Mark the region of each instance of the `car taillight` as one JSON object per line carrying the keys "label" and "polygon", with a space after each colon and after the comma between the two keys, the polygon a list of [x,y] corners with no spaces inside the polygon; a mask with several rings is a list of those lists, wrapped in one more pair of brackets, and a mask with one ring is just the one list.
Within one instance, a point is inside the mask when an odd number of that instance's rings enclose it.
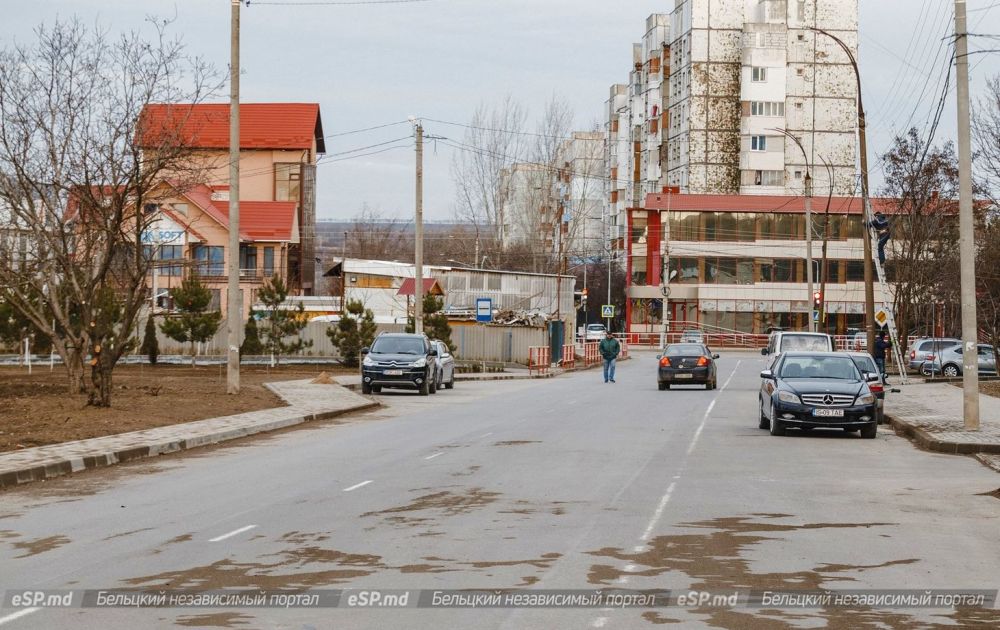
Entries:
{"label": "car taillight", "polygon": [[916,351],[914,349],[910,354],[910,359],[913,360],[914,360],[916,355]]}
{"label": "car taillight", "polygon": [[697,366],[705,366],[709,365],[712,361],[708,358],[703,356],[698,358]]}
{"label": "car taillight", "polygon": [[661,367],[670,367],[671,365],[670,359],[666,357],[664,357],[660,359],[660,363],[659,363]]}
{"label": "car taillight", "polygon": [[926,356],[926,360],[929,361],[934,361],[936,357],[935,356],[934,354],[929,354]]}
{"label": "car taillight", "polygon": [[872,393],[882,393],[884,389],[882,384],[869,384],[869,388]]}

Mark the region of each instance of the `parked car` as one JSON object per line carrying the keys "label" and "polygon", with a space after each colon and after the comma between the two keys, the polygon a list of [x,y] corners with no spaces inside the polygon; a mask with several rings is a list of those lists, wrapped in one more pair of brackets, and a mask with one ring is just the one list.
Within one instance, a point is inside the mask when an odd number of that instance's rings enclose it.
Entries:
{"label": "parked car", "polygon": [[[944,349],[923,364],[923,370],[932,375],[940,374],[947,377],[954,377],[961,376],[963,371],[963,347],[959,344]],[[997,375],[996,357],[992,346],[988,344],[978,344],[977,352],[979,373],[985,375]]]}
{"label": "parked car", "polygon": [[921,338],[913,341],[907,351],[908,361],[908,366],[910,370],[921,370],[922,366],[927,362],[933,361],[937,354],[950,347],[959,345],[961,340],[953,338]]}
{"label": "parked car", "polygon": [[658,362],[657,377],[658,389],[662,391],[670,388],[671,384],[704,384],[708,390],[717,388],[717,371],[715,360],[719,358],[719,354],[712,354],[708,347],[699,343],[678,343],[666,345],[661,355],[657,356]]}
{"label": "parked car", "polygon": [[835,350],[833,339],[830,335],[823,333],[784,331],[771,332],[767,346],[760,353],[772,360],[777,355],[789,351],[831,352]]}
{"label": "parked car", "polygon": [[453,389],[455,380],[455,361],[446,342],[435,340],[431,342],[437,350],[437,355],[435,358],[437,369],[436,388]]}
{"label": "parked car", "polygon": [[848,352],[857,367],[867,379],[870,391],[877,397],[877,406],[878,424],[884,424],[884,405],[886,390],[886,386],[885,381],[872,356],[866,352]]}
{"label": "parked car", "polygon": [[789,351],[781,354],[772,369],[761,371],[762,386],[759,395],[759,429],[769,429],[772,435],[781,436],[789,426],[806,430],[820,427],[840,428],[846,431],[860,431],[862,438],[875,438],[877,431],[877,399],[851,357],[847,353],[824,352],[801,352]]}
{"label": "parked car", "polygon": [[602,324],[589,324],[586,328],[584,337],[586,341],[599,341],[605,338],[606,334],[606,327]]}
{"label": "parked car", "polygon": [[687,330],[683,331],[679,341],[681,343],[688,343],[705,344],[705,337],[702,331],[696,330]]}
{"label": "parked car", "polygon": [[850,337],[849,344],[849,350],[856,351],[863,351],[867,350],[867,332],[863,331],[856,332]]}
{"label": "parked car", "polygon": [[380,392],[383,387],[417,389],[421,396],[437,392],[435,375],[437,350],[424,334],[392,333],[382,333],[375,338],[371,348],[362,348],[362,393]]}

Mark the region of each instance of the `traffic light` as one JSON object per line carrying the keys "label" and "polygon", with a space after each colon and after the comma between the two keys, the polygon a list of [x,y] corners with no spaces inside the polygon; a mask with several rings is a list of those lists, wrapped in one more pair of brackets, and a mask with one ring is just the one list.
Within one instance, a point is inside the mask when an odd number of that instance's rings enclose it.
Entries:
{"label": "traffic light", "polygon": [[820,310],[822,307],[822,294],[818,291],[813,294],[814,303],[813,304],[815,310]]}
{"label": "traffic light", "polygon": [[588,296],[588,290],[585,286],[581,292],[581,301],[584,306],[586,305]]}

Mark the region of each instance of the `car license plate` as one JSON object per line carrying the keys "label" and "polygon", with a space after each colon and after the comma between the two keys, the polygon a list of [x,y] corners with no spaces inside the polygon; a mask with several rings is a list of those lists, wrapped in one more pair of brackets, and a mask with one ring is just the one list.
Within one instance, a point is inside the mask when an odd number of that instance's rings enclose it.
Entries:
{"label": "car license plate", "polygon": [[677,373],[679,374],[675,374],[675,378],[680,379],[688,379],[693,378],[693,374],[687,373]]}
{"label": "car license plate", "polygon": [[402,370],[396,369],[394,370],[385,370],[384,374],[388,376],[399,376],[403,374]]}
{"label": "car license plate", "polygon": [[813,415],[817,417],[844,417],[844,409],[814,409]]}

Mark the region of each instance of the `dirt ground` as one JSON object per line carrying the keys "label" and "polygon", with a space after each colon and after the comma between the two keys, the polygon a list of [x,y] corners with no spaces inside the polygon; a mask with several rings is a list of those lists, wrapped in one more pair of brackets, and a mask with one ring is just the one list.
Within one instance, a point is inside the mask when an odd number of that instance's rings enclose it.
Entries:
{"label": "dirt ground", "polygon": [[345,369],[336,365],[290,365],[271,369],[261,366],[241,366],[241,391],[237,397],[225,394],[225,366],[196,367],[167,365],[151,366],[128,365],[115,368],[112,409],[99,409],[86,406],[86,396],[67,394],[66,373],[58,365],[53,372],[36,367],[30,377],[24,368],[0,367],[0,452],[89,438],[281,406],[283,401],[263,386],[265,382],[311,378],[326,370],[327,374],[346,373]]}
{"label": "dirt ground", "polygon": [[980,382],[980,393],[990,395],[996,397],[1000,397],[1000,381],[988,381],[984,382]]}

